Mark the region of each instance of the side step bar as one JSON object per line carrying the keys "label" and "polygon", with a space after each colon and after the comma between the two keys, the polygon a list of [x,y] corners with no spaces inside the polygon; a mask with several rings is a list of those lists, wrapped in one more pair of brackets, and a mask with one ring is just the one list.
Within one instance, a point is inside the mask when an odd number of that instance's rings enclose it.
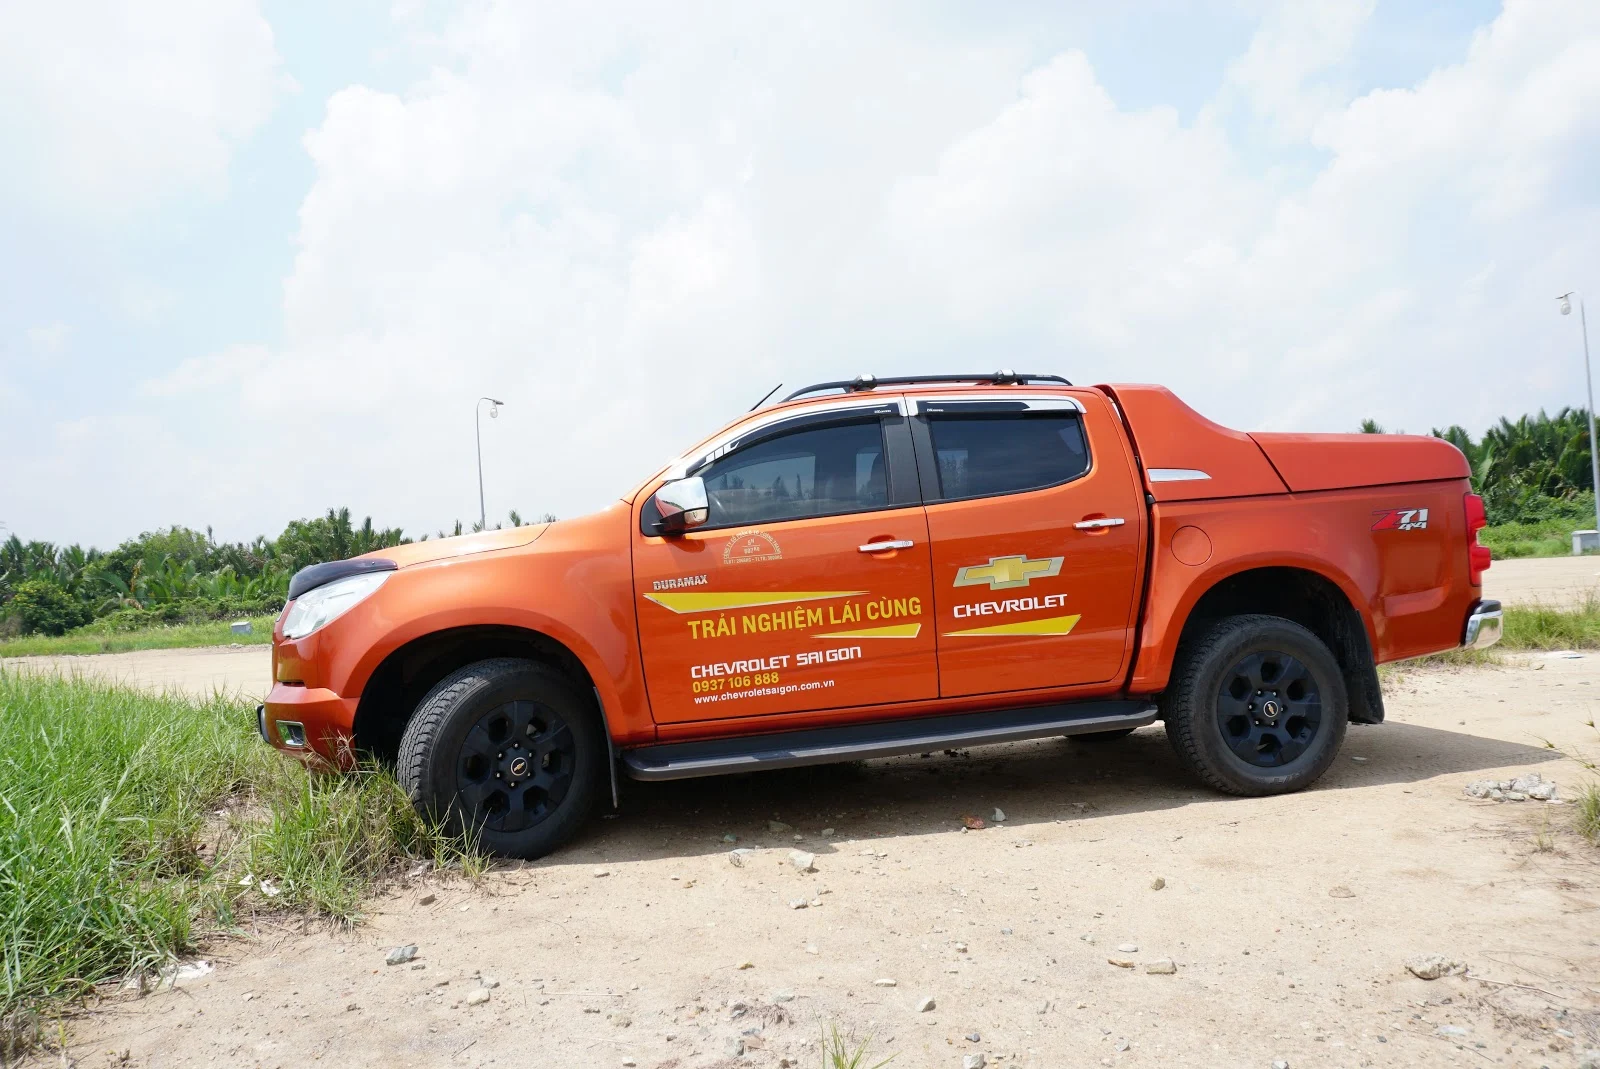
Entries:
{"label": "side step bar", "polygon": [[705,740],[649,746],[625,751],[622,757],[627,774],[636,780],[659,781],[930,752],[943,749],[1139,727],[1155,722],[1158,708],[1148,701],[1108,700],[796,731],[740,738]]}

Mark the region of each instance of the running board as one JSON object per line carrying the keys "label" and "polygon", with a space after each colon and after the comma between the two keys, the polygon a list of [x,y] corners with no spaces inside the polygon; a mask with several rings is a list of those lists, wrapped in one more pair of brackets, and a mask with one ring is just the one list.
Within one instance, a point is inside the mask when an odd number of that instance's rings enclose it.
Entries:
{"label": "running board", "polygon": [[636,780],[657,781],[923,753],[945,749],[1141,727],[1156,721],[1158,708],[1148,701],[1096,701],[918,719],[890,721],[726,739],[702,740],[642,747],[621,754],[627,774]]}

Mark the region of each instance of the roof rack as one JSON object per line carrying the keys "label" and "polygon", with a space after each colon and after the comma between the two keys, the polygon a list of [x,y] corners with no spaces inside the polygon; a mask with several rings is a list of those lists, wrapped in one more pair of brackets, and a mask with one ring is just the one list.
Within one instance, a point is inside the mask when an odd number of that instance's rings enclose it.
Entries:
{"label": "roof rack", "polygon": [[880,378],[866,373],[853,379],[817,383],[798,390],[784,398],[786,402],[810,394],[833,390],[851,393],[870,391],[876,388],[920,384],[959,383],[983,383],[997,385],[1024,385],[1030,383],[1048,383],[1071,386],[1070,382],[1063,376],[1020,373],[1004,369],[996,372],[972,374],[920,375],[886,377]]}

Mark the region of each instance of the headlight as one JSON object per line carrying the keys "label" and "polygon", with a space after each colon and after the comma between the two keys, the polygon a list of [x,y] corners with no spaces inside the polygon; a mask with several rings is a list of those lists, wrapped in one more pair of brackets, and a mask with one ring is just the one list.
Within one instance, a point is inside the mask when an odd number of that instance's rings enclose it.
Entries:
{"label": "headlight", "polygon": [[324,626],[373,593],[394,573],[390,570],[353,576],[326,584],[303,594],[290,605],[283,626],[284,636],[289,639],[300,639]]}

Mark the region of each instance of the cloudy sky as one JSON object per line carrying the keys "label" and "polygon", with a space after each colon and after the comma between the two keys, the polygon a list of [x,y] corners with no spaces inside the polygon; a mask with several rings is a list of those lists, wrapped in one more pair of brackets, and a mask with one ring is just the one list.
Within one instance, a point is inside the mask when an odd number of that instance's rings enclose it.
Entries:
{"label": "cloudy sky", "polygon": [[0,524],[23,537],[111,545],[143,529],[178,523],[244,539],[338,504],[415,533],[477,517],[472,406],[483,393],[506,401],[502,418],[483,427],[489,511],[578,513],[597,506],[770,389],[854,374],[1015,368],[1096,381],[1162,381],[1211,418],[1246,429],[1348,430],[1366,416],[1413,431],[1583,402],[1578,317],[1560,318],[1552,296],[1575,287],[1595,295],[1600,342],[1600,5],[1591,0],[1325,0],[1095,3],[579,4],[236,0],[63,0],[5,6],[0,32]]}

